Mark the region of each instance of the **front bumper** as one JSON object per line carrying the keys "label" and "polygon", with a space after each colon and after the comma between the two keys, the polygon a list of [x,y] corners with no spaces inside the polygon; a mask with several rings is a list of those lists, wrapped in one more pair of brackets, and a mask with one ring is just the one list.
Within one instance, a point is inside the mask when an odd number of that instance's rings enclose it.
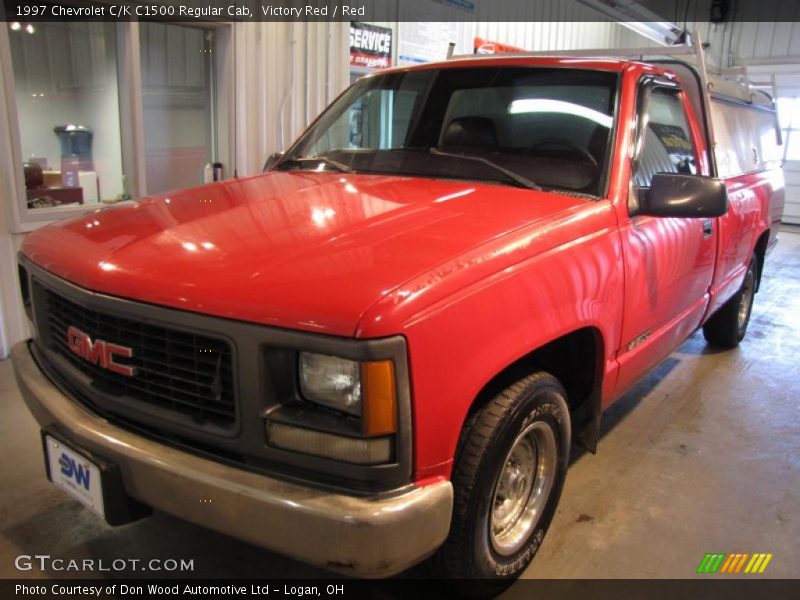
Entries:
{"label": "front bumper", "polygon": [[332,570],[361,577],[380,577],[393,575],[411,566],[433,552],[445,539],[449,531],[453,502],[451,482],[442,481],[409,490],[391,497],[365,498],[327,492],[279,480],[205,459],[142,437],[115,426],[76,403],[46,377],[33,359],[27,343],[23,341],[12,349],[12,360],[18,385],[29,409],[43,428],[54,428],[64,436],[66,441],[115,463],[120,469],[126,492],[138,501],[181,518],[248,542]]}

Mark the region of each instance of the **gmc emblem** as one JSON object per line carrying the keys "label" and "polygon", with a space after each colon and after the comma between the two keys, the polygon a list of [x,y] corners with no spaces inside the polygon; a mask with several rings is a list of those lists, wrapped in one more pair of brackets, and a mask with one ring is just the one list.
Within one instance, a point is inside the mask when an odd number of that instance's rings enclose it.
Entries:
{"label": "gmc emblem", "polygon": [[133,349],[101,340],[92,341],[89,335],[71,325],[67,330],[67,340],[70,351],[92,364],[96,364],[102,368],[130,377],[137,375],[135,367],[118,364],[114,360],[115,355],[129,358],[133,356]]}

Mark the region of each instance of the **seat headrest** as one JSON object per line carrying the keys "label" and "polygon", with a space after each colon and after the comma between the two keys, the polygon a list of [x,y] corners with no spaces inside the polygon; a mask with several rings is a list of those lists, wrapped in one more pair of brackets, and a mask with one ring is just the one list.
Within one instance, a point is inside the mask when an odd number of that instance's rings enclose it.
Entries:
{"label": "seat headrest", "polygon": [[600,163],[605,153],[610,129],[598,124],[587,141],[587,151]]}
{"label": "seat headrest", "polygon": [[441,139],[441,146],[483,147],[494,148],[498,145],[495,125],[493,121],[487,117],[471,116],[454,118],[447,126]]}

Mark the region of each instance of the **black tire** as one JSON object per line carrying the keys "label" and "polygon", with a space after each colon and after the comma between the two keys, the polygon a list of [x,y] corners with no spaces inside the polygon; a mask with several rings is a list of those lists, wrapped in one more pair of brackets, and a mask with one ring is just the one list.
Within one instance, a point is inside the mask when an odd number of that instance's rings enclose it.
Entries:
{"label": "black tire", "polygon": [[732,348],[737,346],[745,337],[750,318],[757,282],[758,261],[756,257],[752,257],[742,285],[735,295],[726,302],[703,326],[703,333],[706,340],[709,344],[723,348]]}
{"label": "black tire", "polygon": [[[539,372],[521,379],[496,396],[469,419],[462,431],[452,478],[455,497],[450,536],[430,561],[435,575],[457,581],[480,579],[484,582],[466,582],[463,589],[474,595],[498,593],[513,582],[531,562],[553,517],[562,490],[568,464],[570,445],[570,417],[563,386],[550,374]],[[512,506],[523,505],[519,518],[504,529],[502,523]],[[529,507],[538,507],[535,511],[528,513]]]}

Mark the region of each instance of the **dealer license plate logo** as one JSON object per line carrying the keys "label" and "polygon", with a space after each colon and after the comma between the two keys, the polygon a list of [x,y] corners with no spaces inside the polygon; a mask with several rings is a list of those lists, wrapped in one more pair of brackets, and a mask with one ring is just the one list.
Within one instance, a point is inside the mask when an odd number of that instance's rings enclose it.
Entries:
{"label": "dealer license plate logo", "polygon": [[101,474],[98,466],[60,442],[46,435],[47,458],[52,482],[100,516],[104,518],[104,508],[102,490]]}

